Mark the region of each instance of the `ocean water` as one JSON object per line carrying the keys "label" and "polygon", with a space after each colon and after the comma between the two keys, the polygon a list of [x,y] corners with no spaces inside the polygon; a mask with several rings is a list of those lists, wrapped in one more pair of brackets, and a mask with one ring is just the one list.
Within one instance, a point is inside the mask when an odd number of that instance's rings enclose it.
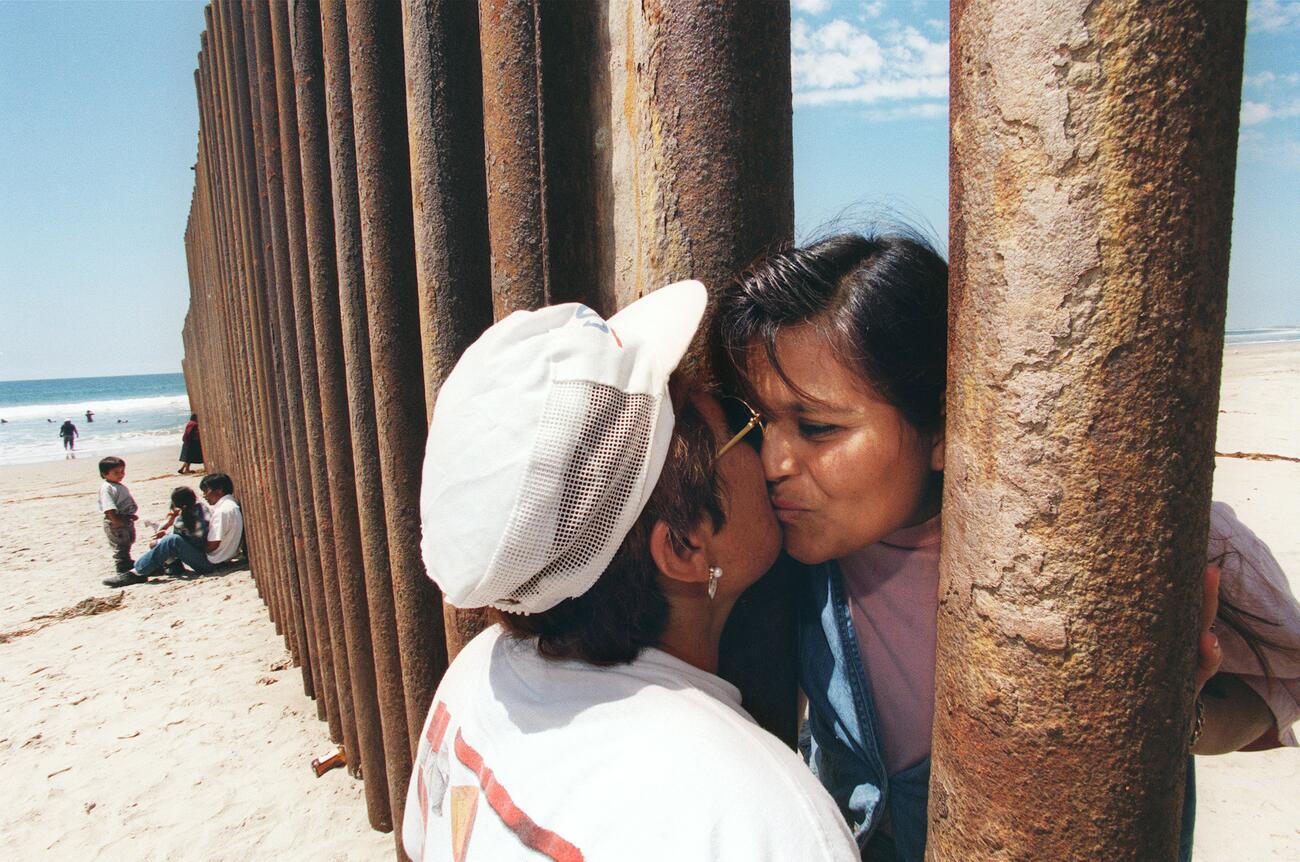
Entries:
{"label": "ocean water", "polygon": [[[191,412],[182,373],[43,380],[0,381],[0,459],[0,464],[60,460],[67,456],[58,433],[63,421],[70,419],[77,429],[75,457],[92,461],[109,454],[121,454],[173,443],[179,452],[181,431]],[[86,410],[93,411],[93,422],[86,422]]]}
{"label": "ocean water", "polygon": [[1229,345],[1240,344],[1286,342],[1300,341],[1300,327],[1271,327],[1265,328],[1226,331],[1225,343]]}

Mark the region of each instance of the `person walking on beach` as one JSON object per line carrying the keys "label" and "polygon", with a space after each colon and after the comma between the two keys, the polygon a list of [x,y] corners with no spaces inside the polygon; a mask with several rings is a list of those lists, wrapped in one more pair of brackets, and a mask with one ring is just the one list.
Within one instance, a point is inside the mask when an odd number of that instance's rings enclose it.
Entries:
{"label": "person walking on beach", "polygon": [[203,458],[197,414],[193,412],[183,431],[182,438],[182,445],[179,459],[183,464],[177,472],[183,474],[192,473],[191,464],[196,463],[203,463]]}
{"label": "person walking on beach", "polygon": [[130,554],[135,538],[134,522],[137,518],[138,505],[123,482],[126,470],[126,462],[117,456],[108,456],[99,461],[99,471],[103,481],[99,493],[99,508],[104,517],[104,531],[113,550],[115,567],[119,575],[130,572],[134,564]]}
{"label": "person walking on beach", "polygon": [[87,423],[93,423],[93,415],[94,415],[93,411],[88,409],[85,413]]}
{"label": "person walking on beach", "polygon": [[135,563],[134,568],[101,582],[111,587],[122,587],[143,582],[170,564],[178,561],[200,575],[212,572],[215,566],[233,559],[240,549],[243,535],[242,511],[233,497],[234,486],[230,477],[223,473],[215,473],[202,478],[200,488],[208,505],[206,512],[208,524],[207,540],[204,548],[196,547],[185,534],[174,532],[165,535]]}
{"label": "person walking on beach", "polygon": [[75,439],[79,434],[78,430],[70,419],[64,422],[60,428],[59,435],[62,438],[64,449],[70,452],[75,452]]}

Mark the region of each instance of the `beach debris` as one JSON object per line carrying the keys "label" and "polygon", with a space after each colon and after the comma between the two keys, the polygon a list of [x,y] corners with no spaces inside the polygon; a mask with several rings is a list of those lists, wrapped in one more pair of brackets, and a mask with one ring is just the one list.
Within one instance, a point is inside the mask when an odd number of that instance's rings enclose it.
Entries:
{"label": "beach debris", "polygon": [[50,773],[47,775],[47,779],[52,778],[60,774],[70,771],[72,767],[68,766]]}
{"label": "beach debris", "polygon": [[343,746],[339,745],[335,750],[325,755],[312,759],[311,764],[313,771],[318,778],[328,771],[335,768],[346,765],[346,754]]}
{"label": "beach debris", "polygon": [[270,676],[263,676],[257,680],[257,683],[261,685],[271,685],[276,683],[280,680],[276,677]]}
{"label": "beach debris", "polygon": [[[40,623],[37,625],[20,628],[0,633],[0,645],[12,640],[32,634],[53,623],[79,617],[95,615],[120,608],[126,595],[120,592],[106,597],[91,597],[83,600],[75,605],[47,614],[36,615],[29,619],[28,623]],[[46,668],[38,668],[33,674]]]}
{"label": "beach debris", "polygon": [[121,735],[117,736],[117,739],[122,740],[138,737],[141,731],[137,730],[125,735]]}
{"label": "beach debris", "polygon": [[180,627],[184,624],[184,619],[177,619],[170,624],[170,628],[174,629]]}
{"label": "beach debris", "polygon": [[71,701],[69,705],[75,706],[79,705],[88,699],[89,695],[84,695],[73,701]]}
{"label": "beach debris", "polygon": [[282,671],[291,667],[292,661],[290,657],[282,657],[269,666],[268,670],[273,671]]}
{"label": "beach debris", "polygon": [[1215,456],[1218,457],[1260,461],[1282,461],[1300,463],[1300,458],[1278,454],[1249,452],[1235,452],[1227,453],[1215,451]]}
{"label": "beach debris", "polygon": [[91,801],[84,804],[84,813],[88,814],[97,807],[97,802]]}

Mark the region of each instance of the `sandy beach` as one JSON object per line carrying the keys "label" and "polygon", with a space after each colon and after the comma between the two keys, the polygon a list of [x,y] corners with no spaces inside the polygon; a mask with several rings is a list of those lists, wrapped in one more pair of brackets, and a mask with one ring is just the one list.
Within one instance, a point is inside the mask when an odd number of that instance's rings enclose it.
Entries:
{"label": "sandy beach", "polygon": [[[309,759],[330,747],[328,737],[246,570],[190,581],[163,578],[119,592],[99,585],[112,568],[94,499],[99,480],[94,458],[0,467],[0,750],[9,769],[0,826],[0,857],[12,859],[391,859],[395,839],[369,829],[360,783],[338,769],[317,780],[309,768]],[[1300,343],[1230,347],[1226,359],[1217,449],[1243,456],[1218,458],[1214,492],[1269,544],[1300,593],[1300,497]],[[1197,860],[1297,860],[1300,851],[1300,750],[1285,750],[1198,759]],[[177,445],[129,455],[126,482],[142,507],[136,555],[146,548],[146,521],[162,518],[171,488],[199,480],[175,475]]]}

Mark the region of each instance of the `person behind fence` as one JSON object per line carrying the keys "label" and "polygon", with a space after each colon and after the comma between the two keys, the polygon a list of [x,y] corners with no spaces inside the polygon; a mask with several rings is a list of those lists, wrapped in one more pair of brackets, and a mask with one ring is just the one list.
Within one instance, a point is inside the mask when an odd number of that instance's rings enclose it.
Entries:
{"label": "person behind fence", "polygon": [[133,569],[102,582],[107,586],[120,587],[143,582],[172,564],[182,564],[198,574],[211,573],[217,565],[227,562],[237,555],[243,538],[243,524],[242,511],[233,496],[234,486],[230,477],[223,473],[214,473],[204,477],[199,484],[207,505],[205,512],[208,525],[207,538],[202,548],[191,542],[191,537],[174,531],[163,535],[154,546],[137,560]]}
{"label": "person behind fence", "polygon": [[98,497],[100,511],[103,515],[103,529],[113,551],[115,569],[119,576],[131,570],[134,565],[131,555],[131,549],[136,537],[134,523],[137,519],[138,505],[123,481],[126,471],[126,462],[119,457],[109,456],[100,460],[98,467],[102,480]]}
{"label": "person behind fence", "polygon": [[[922,860],[925,853],[936,652],[947,356],[947,265],[925,240],[902,232],[877,236],[843,234],[800,248],[783,249],[753,264],[720,294],[715,319],[716,370],[763,415],[761,457],[789,555],[809,567],[800,587],[798,614],[801,685],[807,696],[810,762],[851,824],[867,860]],[[1290,726],[1300,715],[1300,607],[1274,557],[1225,504],[1215,502],[1210,512],[1210,541],[1194,688],[1198,693],[1194,726],[1185,729],[1192,753],[1202,755],[1297,743]],[[1190,856],[1196,802],[1190,757],[1179,856]]]}
{"label": "person behind fence", "polygon": [[743,707],[738,689],[716,675],[721,630],[736,600],[775,561],[782,538],[767,499],[757,452],[729,430],[719,402],[673,374],[697,328],[707,300],[702,284],[687,281],[655,291],[607,320],[577,303],[515,313],[492,327],[466,351],[438,395],[426,448],[421,496],[422,552],[427,570],[456,608],[488,607],[491,624],[459,652],[438,687],[422,732],[407,798],[402,843],[412,859],[461,859],[472,842],[474,859],[856,860],[856,847],[834,804],[795,753],[755,723]]}

